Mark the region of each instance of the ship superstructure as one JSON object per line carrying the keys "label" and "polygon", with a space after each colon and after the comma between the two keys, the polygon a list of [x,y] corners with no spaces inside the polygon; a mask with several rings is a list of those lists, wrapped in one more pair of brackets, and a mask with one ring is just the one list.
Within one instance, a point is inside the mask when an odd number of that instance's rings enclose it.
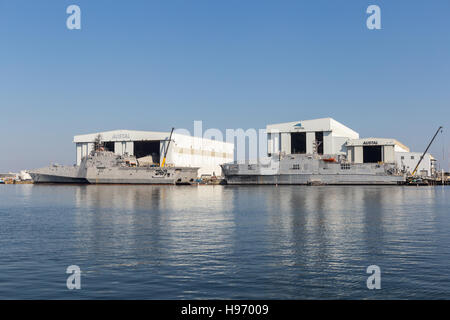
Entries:
{"label": "ship superstructure", "polygon": [[62,166],[54,165],[41,169],[33,170],[29,172],[35,183],[79,183],[102,184],[190,184],[197,178],[198,172],[198,168],[194,167],[182,167],[147,165],[141,166],[138,161],[134,156],[122,155],[117,155],[109,151],[93,151],[91,154],[84,158],[79,166]]}

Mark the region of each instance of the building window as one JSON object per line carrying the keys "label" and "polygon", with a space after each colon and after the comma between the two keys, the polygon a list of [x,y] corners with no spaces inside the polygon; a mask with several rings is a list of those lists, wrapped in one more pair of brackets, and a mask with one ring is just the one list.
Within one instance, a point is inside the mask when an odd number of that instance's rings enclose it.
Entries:
{"label": "building window", "polygon": [[411,156],[411,160],[414,160],[414,156]]}
{"label": "building window", "polygon": [[401,160],[404,160],[404,156],[401,156]]}
{"label": "building window", "polygon": [[299,170],[300,169],[300,165],[298,164],[294,164],[292,168],[294,170]]}

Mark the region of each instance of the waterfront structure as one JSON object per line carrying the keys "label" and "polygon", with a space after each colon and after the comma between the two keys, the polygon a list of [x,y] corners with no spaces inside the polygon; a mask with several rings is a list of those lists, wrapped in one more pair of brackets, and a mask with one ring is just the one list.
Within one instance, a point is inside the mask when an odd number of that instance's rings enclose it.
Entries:
{"label": "waterfront structure", "polygon": [[359,133],[351,129],[337,121],[331,118],[319,118],[321,119],[306,120],[267,125],[268,155],[275,154],[313,154],[313,153],[329,155],[342,155],[346,154],[346,142],[351,139],[359,139]]}
{"label": "waterfront structure", "polygon": [[[415,152],[396,152],[396,161],[401,170],[410,173],[414,170],[420,159],[423,153]],[[434,176],[436,172],[436,160],[430,153],[426,153],[417,170],[417,175],[420,176],[426,176],[424,177]]]}
{"label": "waterfront structure", "polygon": [[400,152],[402,153],[410,151],[408,147],[395,139],[377,138],[364,138],[362,139],[351,139],[346,142],[347,156],[348,161],[354,163],[376,163],[380,162],[387,163],[396,163],[396,154]]}
{"label": "waterfront structure", "polygon": [[[76,145],[76,162],[79,166],[83,158],[90,154],[94,147],[97,140],[100,136],[105,150],[113,152],[118,155],[127,155],[134,156],[141,162],[158,165],[161,163],[169,141],[170,132],[141,131],[129,130],[116,130],[112,131],[100,132],[74,136],[74,142]],[[220,165],[234,160],[234,144],[181,134],[175,131],[172,136],[172,140],[167,151],[166,166],[189,167],[199,167],[198,175],[206,174],[219,176],[222,174]]]}
{"label": "waterfront structure", "polygon": [[[421,155],[417,152],[417,161],[413,164],[401,164],[401,160],[405,160],[406,156],[410,154],[410,149],[402,143],[395,139],[381,138],[360,138],[358,133],[335,120],[331,118],[316,119],[267,125],[268,155],[269,159],[263,162],[228,163],[222,166],[227,183],[232,184],[402,184],[406,182],[406,172],[413,170]],[[426,158],[427,168],[419,168],[418,176],[432,174],[433,160]]]}
{"label": "waterfront structure", "polygon": [[[269,157],[274,154],[289,155],[302,154],[312,154],[336,156],[345,156],[348,162],[356,164],[371,163],[383,163],[396,164],[398,168],[408,172],[412,171],[420,158],[421,154],[419,153],[410,152],[409,148],[398,140],[391,138],[378,138],[374,137],[366,138],[360,138],[357,132],[337,121],[331,118],[321,118],[319,119],[305,120],[267,125],[268,155]],[[424,159],[424,163],[420,165],[417,175],[433,175],[435,160],[429,153]]]}

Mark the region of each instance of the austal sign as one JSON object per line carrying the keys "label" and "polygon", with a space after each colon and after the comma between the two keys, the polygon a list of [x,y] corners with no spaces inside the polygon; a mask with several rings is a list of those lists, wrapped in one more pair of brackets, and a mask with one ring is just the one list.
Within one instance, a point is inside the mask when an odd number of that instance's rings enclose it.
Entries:
{"label": "austal sign", "polygon": [[114,134],[112,137],[112,139],[118,140],[121,139],[130,139],[130,135],[129,134],[125,134],[126,133],[122,134]]}
{"label": "austal sign", "polygon": [[298,123],[294,125],[294,129],[304,129],[304,128],[301,123]]}
{"label": "austal sign", "polygon": [[378,145],[378,142],[376,141],[365,141],[364,140],[363,145]]}

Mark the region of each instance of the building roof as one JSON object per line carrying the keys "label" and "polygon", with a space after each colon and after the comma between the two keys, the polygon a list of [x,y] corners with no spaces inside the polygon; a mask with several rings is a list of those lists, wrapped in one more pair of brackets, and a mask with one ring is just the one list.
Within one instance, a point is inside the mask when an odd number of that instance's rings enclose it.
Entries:
{"label": "building roof", "polygon": [[398,146],[405,150],[409,153],[410,150],[407,146],[395,139],[389,138],[382,138],[368,137],[370,138],[352,139],[348,141],[347,142],[347,146],[357,146],[378,145],[389,145]]}
{"label": "building roof", "polygon": [[329,118],[323,118],[307,120],[304,120],[267,125],[267,133],[290,132],[304,132],[327,131],[332,131],[334,136],[339,136],[355,138],[359,138],[359,133],[351,129],[339,122],[333,119],[328,117]]}
{"label": "building roof", "polygon": [[152,140],[164,140],[169,138],[170,133],[168,132],[145,131],[127,130],[115,130],[111,131],[107,131],[74,136],[74,142],[77,143],[95,142],[96,137],[100,134],[102,138],[102,141],[129,141]]}
{"label": "building roof", "polygon": [[[168,140],[170,136],[170,132],[145,131],[127,130],[114,130],[112,131],[99,132],[74,136],[73,143],[94,143],[99,134],[101,137],[101,142],[113,142],[136,141],[155,141]],[[222,145],[226,145],[230,150],[234,150],[234,143],[224,141],[208,139],[189,135],[187,130],[180,129],[178,130],[174,130],[172,139],[182,141],[190,141],[193,143],[201,143],[205,148],[205,143],[212,146],[219,144]]]}

